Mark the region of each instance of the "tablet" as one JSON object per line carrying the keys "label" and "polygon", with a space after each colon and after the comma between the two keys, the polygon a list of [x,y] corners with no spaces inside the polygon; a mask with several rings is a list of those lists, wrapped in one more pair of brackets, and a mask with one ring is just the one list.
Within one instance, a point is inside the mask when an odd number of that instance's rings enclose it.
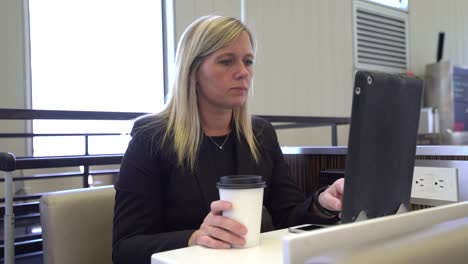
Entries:
{"label": "tablet", "polygon": [[346,161],[345,180],[341,223],[344,223],[393,214],[409,210],[413,172],[415,159],[417,134],[421,107],[423,84],[421,79],[408,76],[374,72],[364,72],[358,71],[355,76],[352,106],[351,121]]}

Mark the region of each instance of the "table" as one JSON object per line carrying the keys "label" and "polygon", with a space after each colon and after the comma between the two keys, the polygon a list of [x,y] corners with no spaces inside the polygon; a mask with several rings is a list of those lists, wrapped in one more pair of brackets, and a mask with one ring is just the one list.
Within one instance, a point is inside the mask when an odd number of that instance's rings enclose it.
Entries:
{"label": "table", "polygon": [[[281,263],[289,264],[302,263],[355,263],[346,261],[352,259],[354,255],[372,248],[379,253],[377,257],[381,258],[389,249],[388,245],[401,248],[399,252],[392,251],[391,254],[404,254],[413,260],[421,258],[416,250],[407,252],[408,245],[416,247],[421,243],[427,243],[424,245],[439,245],[434,252],[440,256],[451,256],[451,259],[461,259],[465,260],[468,255],[466,248],[466,234],[468,230],[468,201],[457,203],[404,213],[371,219],[363,221],[338,225],[299,234],[288,233],[287,228],[261,234],[259,246],[245,249],[228,249],[222,250],[205,248],[197,246],[158,253],[152,256],[152,264],[199,263],[208,264],[213,263],[232,264],[266,263],[270,264]],[[439,259],[424,258],[420,263],[440,263]],[[383,261],[360,261],[357,263],[380,263]],[[462,239],[457,239],[456,235],[461,234]],[[450,252],[445,246],[452,247]],[[454,255],[442,255],[448,252]],[[452,262],[447,263],[463,263],[467,262]],[[404,263],[413,263],[409,260]],[[387,258],[391,264],[392,259]],[[428,256],[430,252],[426,250]]]}
{"label": "table", "polygon": [[199,263],[208,264],[212,263],[233,264],[266,263],[273,264],[278,263],[282,263],[283,256],[282,253],[282,237],[288,234],[287,228],[275,231],[263,233],[261,234],[259,246],[242,249],[212,249],[200,246],[195,246],[158,253],[152,255],[151,262],[153,264],[165,264],[169,263],[173,264],[178,263]]}

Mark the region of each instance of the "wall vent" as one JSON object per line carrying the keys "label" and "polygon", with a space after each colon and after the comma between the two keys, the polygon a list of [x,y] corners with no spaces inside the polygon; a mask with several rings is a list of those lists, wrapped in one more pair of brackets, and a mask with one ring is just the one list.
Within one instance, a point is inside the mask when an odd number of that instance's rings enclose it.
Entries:
{"label": "wall vent", "polygon": [[354,24],[353,30],[354,36],[354,52],[355,66],[357,70],[374,70],[386,72],[397,73],[407,72],[409,64],[408,43],[408,15],[406,11],[369,2],[353,0]]}

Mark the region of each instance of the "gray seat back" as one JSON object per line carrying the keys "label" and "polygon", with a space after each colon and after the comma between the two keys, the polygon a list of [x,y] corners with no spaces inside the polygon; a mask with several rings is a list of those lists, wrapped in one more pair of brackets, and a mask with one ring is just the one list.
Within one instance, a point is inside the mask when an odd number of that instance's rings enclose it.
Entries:
{"label": "gray seat back", "polygon": [[103,186],[105,187],[87,188],[70,190],[51,193],[43,196],[40,201],[40,208],[42,229],[43,243],[44,263],[49,264],[54,264],[65,263],[69,264],[78,263],[112,263],[112,227],[115,192],[113,186]]}

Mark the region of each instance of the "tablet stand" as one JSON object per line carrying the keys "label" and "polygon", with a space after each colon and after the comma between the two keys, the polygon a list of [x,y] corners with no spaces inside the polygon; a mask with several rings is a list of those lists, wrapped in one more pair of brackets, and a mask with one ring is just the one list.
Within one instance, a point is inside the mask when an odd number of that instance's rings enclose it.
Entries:
{"label": "tablet stand", "polygon": [[[354,221],[355,222],[369,219],[366,212],[363,210],[362,209]],[[409,212],[409,208],[403,203],[401,203],[398,209],[395,213],[395,214],[399,214]]]}

